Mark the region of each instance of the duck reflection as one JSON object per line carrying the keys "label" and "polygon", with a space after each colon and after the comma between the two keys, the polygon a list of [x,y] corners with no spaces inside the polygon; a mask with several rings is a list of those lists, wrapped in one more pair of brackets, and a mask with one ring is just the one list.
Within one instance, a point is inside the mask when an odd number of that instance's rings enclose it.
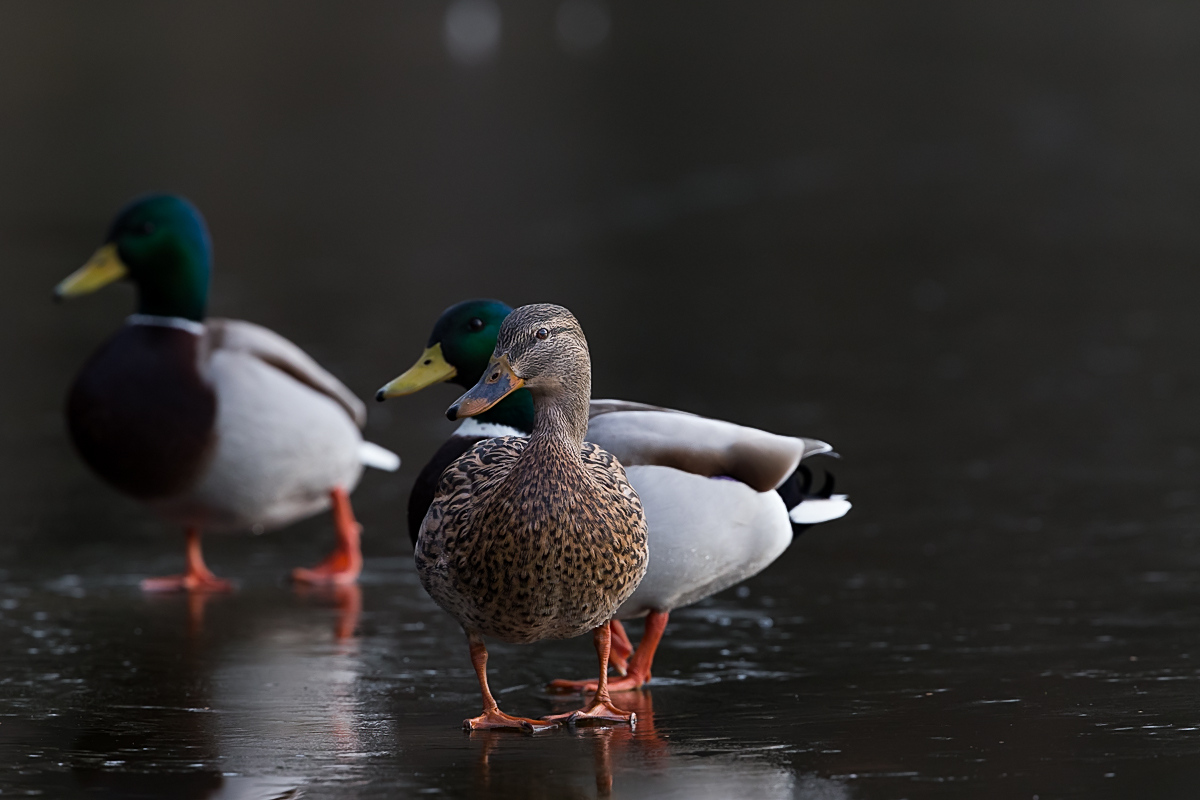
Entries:
{"label": "duck reflection", "polygon": [[362,589],[357,586],[306,588],[290,595],[274,591],[139,598],[131,607],[110,610],[139,635],[128,639],[125,627],[109,647],[112,663],[91,678],[108,698],[101,711],[80,714],[82,725],[65,755],[77,784],[96,797],[165,797],[203,800],[273,800],[300,796],[302,786],[325,777],[339,779],[356,769],[355,755],[361,747],[362,716],[356,696],[356,682],[363,671],[355,632],[363,609]]}
{"label": "duck reflection", "polygon": [[478,731],[470,734],[470,743],[476,749],[472,791],[464,793],[473,797],[585,798],[589,797],[723,799],[731,797],[748,797],[765,800],[801,798],[808,800],[849,800],[849,789],[844,783],[812,776],[798,777],[784,765],[731,752],[706,752],[703,748],[675,746],[658,729],[651,692],[637,691],[621,695],[624,706],[637,713],[637,727],[580,727],[545,736],[528,737],[505,731]]}
{"label": "duck reflection", "polygon": [[[580,775],[586,772],[587,756],[579,756],[578,743],[590,743],[596,793],[600,796],[610,796],[613,784],[613,751],[623,752],[635,739],[639,741],[639,755],[649,755],[652,760],[666,760],[667,744],[656,734],[652,698],[649,692],[632,692],[623,698],[625,709],[637,714],[635,726],[579,726],[566,728],[575,757],[563,762],[547,760],[545,774],[539,774],[535,780],[525,769],[527,752],[521,744],[512,745],[512,753],[503,749],[514,738],[512,732],[488,730],[471,732],[470,739],[479,745],[475,774],[477,787],[484,796],[506,796],[511,789],[519,788],[508,782],[519,773],[524,773],[530,797],[543,793],[548,797],[589,797],[591,792],[583,791]],[[549,744],[549,737],[539,737],[539,743]],[[563,769],[568,763],[573,768]]]}
{"label": "duck reflection", "polygon": [[350,642],[354,637],[362,610],[362,588],[357,584],[338,586],[325,586],[296,583],[293,592],[301,599],[313,600],[336,609],[337,615],[333,633],[335,641]]}
{"label": "duck reflection", "polygon": [[215,772],[199,772],[178,774],[147,774],[125,773],[110,774],[103,782],[83,781],[89,797],[101,800],[108,798],[169,798],[173,800],[291,800],[302,796],[302,788],[295,778],[261,777],[227,777]]}
{"label": "duck reflection", "polygon": [[[281,607],[277,613],[256,613],[251,634],[236,637],[225,647],[212,675],[214,707],[238,711],[236,717],[221,715],[218,724],[223,760],[233,772],[247,772],[260,768],[266,759],[283,758],[311,770],[306,754],[316,751],[324,755],[320,770],[336,773],[347,765],[338,757],[360,751],[361,708],[355,685],[363,671],[359,639],[354,635],[362,610],[362,590],[358,585],[296,589],[295,598],[301,602]],[[312,613],[314,604],[334,611],[332,629],[326,616]]]}
{"label": "duck reflection", "polygon": [[146,597],[117,615],[131,622],[136,638],[113,641],[104,646],[109,655],[90,678],[94,689],[108,698],[100,709],[79,715],[82,726],[63,755],[76,784],[95,798],[168,797],[184,800],[283,800],[299,796],[302,779],[284,776],[258,777],[227,774],[223,768],[220,727],[211,689],[211,656],[219,650],[227,630],[221,614],[207,630],[205,618],[225,605],[229,597],[195,592],[185,597]]}
{"label": "duck reflection", "polygon": [[[339,586],[319,586],[296,583],[293,588],[296,598],[307,601],[314,601],[320,605],[334,608],[337,612],[333,629],[334,639],[338,641],[350,641],[354,636],[362,610],[362,590],[358,584]],[[230,599],[228,594],[204,592],[191,592],[183,599],[186,606],[186,631],[190,642],[204,633],[204,623],[208,607]],[[147,594],[144,599],[147,603],[163,606],[174,605],[178,600],[178,596],[163,594]]]}
{"label": "duck reflection", "polygon": [[[202,592],[188,592],[186,598],[187,620],[186,629],[189,640],[193,641],[203,633],[204,621],[208,606],[214,602],[218,602],[226,596],[222,593]],[[156,603],[169,602],[175,598],[162,594],[146,594],[147,602]]]}

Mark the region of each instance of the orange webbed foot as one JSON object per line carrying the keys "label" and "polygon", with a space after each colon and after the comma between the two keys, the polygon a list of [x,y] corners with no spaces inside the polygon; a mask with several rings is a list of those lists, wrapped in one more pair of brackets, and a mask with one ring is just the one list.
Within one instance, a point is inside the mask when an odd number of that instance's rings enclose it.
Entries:
{"label": "orange webbed foot", "polygon": [[467,730],[515,729],[530,733],[535,733],[553,729],[558,727],[558,723],[511,716],[502,712],[498,709],[485,710],[480,716],[464,720],[463,727]]}
{"label": "orange webbed foot", "polygon": [[292,572],[293,581],[307,585],[322,586],[348,586],[356,583],[362,569],[361,559],[357,560],[344,558],[342,553],[336,552],[320,564],[312,568],[295,568]]}
{"label": "orange webbed foot", "polygon": [[[651,670],[657,648],[661,640],[669,615],[667,611],[652,611],[647,617],[645,632],[639,645],[628,661],[628,671],[621,671],[623,677],[606,682],[607,691],[612,692],[636,690],[651,681]],[[589,691],[596,692],[599,686],[599,680],[578,680],[574,681],[558,679],[551,682],[547,687],[553,691],[564,692]],[[629,641],[621,625],[616,619],[610,623],[613,650],[619,640],[623,640],[626,646]]]}
{"label": "orange webbed foot", "polygon": [[[547,688],[551,691],[563,693],[580,693],[595,692],[598,686],[598,680],[577,680],[555,679],[549,683]],[[610,692],[620,692],[637,690],[646,684],[650,677],[635,669],[623,677],[609,680],[607,687]]]}
{"label": "orange webbed foot", "polygon": [[205,564],[202,553],[200,527],[190,526],[185,530],[186,540],[186,569],[184,573],[177,575],[144,579],[140,584],[143,591],[152,592],[175,592],[179,591],[198,592],[226,592],[234,590],[233,584],[214,575]]}
{"label": "orange webbed foot", "polygon": [[608,698],[595,698],[587,707],[568,713],[549,716],[542,718],[547,721],[561,722],[568,725],[575,725],[582,722],[598,721],[622,723],[636,725],[636,713],[623,711],[612,704]]}

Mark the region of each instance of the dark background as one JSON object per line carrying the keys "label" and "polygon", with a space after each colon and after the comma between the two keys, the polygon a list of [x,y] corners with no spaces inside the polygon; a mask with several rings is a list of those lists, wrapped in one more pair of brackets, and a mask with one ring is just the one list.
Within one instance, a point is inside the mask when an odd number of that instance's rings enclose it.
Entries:
{"label": "dark background", "polygon": [[[96,706],[95,716],[45,725],[47,772],[0,772],[0,780],[36,787],[77,773],[80,728],[111,729],[114,677],[85,653],[139,648],[126,629],[148,614],[163,619],[162,652],[218,653],[187,637],[183,602],[146,603],[134,588],[139,577],[177,568],[182,538],[94,479],[70,451],[60,412],[67,385],[83,360],[132,308],[126,286],[56,308],[49,290],[97,247],[116,208],[145,190],[183,192],[206,213],[217,250],[211,313],[262,322],[301,345],[363,397],[413,363],[441,309],[468,296],[564,303],[580,317],[592,345],[595,394],[656,403],[831,442],[844,456],[836,475],[856,504],[848,518],[809,532],[741,596],[729,591],[684,620],[664,646],[657,729],[692,742],[664,774],[704,774],[687,759],[713,736],[731,736],[725,759],[777,745],[778,796],[1189,796],[1200,768],[1196,668],[1200,435],[1195,420],[1200,184],[1200,5],[1168,2],[602,2],[608,34],[590,48],[562,40],[559,3],[499,2],[500,36],[494,51],[463,60],[446,43],[454,9],[448,3],[15,2],[0,4],[0,422],[0,576],[12,605],[0,611],[13,686],[51,672],[79,682],[74,701],[0,686],[0,751],[22,766],[30,756],[15,723]],[[356,712],[395,720],[395,738],[360,765],[366,788],[397,780],[462,794],[461,782],[395,763],[434,734],[478,756],[453,728],[477,703],[459,635],[413,584],[402,508],[414,475],[451,428],[440,415],[456,393],[441,387],[372,409],[368,435],[406,459],[399,475],[368,474],[355,496],[368,559]],[[322,517],[261,538],[210,538],[209,564],[244,587],[205,623],[214,642],[237,642],[248,615],[312,625],[313,603],[291,596],[280,576],[326,549],[330,525]],[[795,632],[750,658],[764,674],[739,681],[708,665],[725,635],[719,614],[759,613],[761,593],[791,609]],[[404,613],[428,618],[430,668],[457,694],[412,733],[394,707],[412,682],[432,679],[379,666],[410,649]],[[589,669],[588,645],[500,650],[494,668],[519,660],[517,705],[544,702],[534,687],[562,671]],[[24,657],[41,621],[88,610],[70,629],[79,673]],[[795,695],[774,727],[731,715],[740,701],[777,711]],[[218,776],[226,744],[211,744],[207,756],[171,768]],[[239,776],[280,769],[270,751],[253,749]],[[312,796],[342,791],[316,773],[292,769]],[[564,745],[502,743],[533,763]],[[151,739],[176,722],[142,720]],[[168,761],[128,762],[153,777]]]}

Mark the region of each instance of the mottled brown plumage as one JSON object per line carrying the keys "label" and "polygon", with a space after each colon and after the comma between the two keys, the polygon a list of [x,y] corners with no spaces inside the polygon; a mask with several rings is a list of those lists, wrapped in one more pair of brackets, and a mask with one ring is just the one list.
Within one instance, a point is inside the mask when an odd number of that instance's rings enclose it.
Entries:
{"label": "mottled brown plumage", "polygon": [[[487,661],[480,636],[486,635],[517,643],[572,637],[596,629],[603,676],[607,667],[607,622],[639,584],[647,566],[646,525],[641,504],[615,457],[583,439],[588,423],[590,364],[585,338],[575,318],[563,307],[545,304],[518,308],[504,321],[491,366],[479,383],[453,406],[450,413],[480,413],[523,384],[534,397],[535,423],[531,438],[503,437],[478,442],[445,470],[419,536],[415,560],[423,584],[434,600],[459,620],[469,636],[484,696],[485,714],[466,723],[470,727],[501,727],[532,723],[499,713],[488,691],[482,664]],[[631,716],[612,708],[604,688],[584,716],[628,721]]]}
{"label": "mottled brown plumage", "polygon": [[579,636],[606,622],[637,587],[647,564],[644,518],[640,502],[615,457],[589,442],[572,458],[553,441],[531,442],[518,436],[481,440],[442,474],[437,498],[425,519],[416,557],[423,584],[432,597],[468,629],[509,642],[522,643]]}

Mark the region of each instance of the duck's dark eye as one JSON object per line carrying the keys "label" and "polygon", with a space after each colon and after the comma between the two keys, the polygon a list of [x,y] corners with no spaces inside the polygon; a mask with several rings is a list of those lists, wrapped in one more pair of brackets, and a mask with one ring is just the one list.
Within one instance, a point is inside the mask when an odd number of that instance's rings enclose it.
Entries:
{"label": "duck's dark eye", "polygon": [[480,331],[484,326],[484,321],[479,318],[471,318],[468,323],[468,329],[472,332]]}
{"label": "duck's dark eye", "polygon": [[156,227],[154,223],[150,221],[142,222],[138,227],[138,233],[142,235],[148,235],[153,234],[156,229]]}
{"label": "duck's dark eye", "polygon": [[535,337],[540,340],[545,340],[549,337],[550,333],[548,329],[544,328],[539,328],[535,333]]}

